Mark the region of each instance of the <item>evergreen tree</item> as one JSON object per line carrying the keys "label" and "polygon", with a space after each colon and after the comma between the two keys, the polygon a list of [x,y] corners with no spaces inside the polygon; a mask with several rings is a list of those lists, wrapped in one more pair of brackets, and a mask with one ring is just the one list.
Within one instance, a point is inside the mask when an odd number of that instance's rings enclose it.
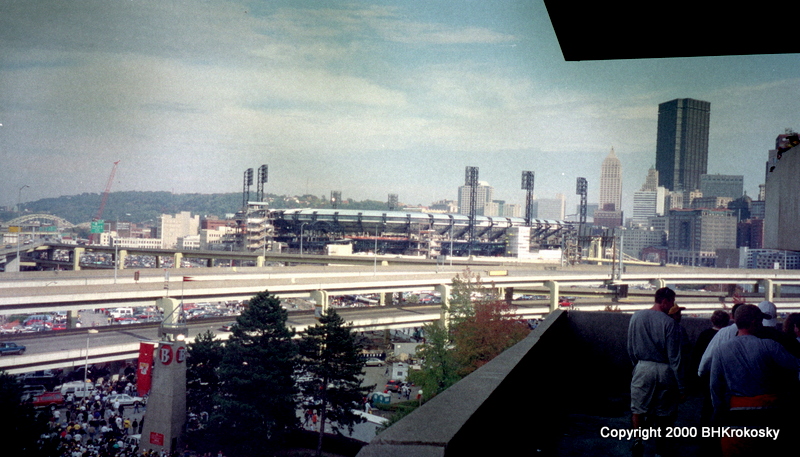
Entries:
{"label": "evergreen tree", "polygon": [[265,291],[253,297],[249,302],[249,306],[239,317],[225,348],[219,371],[221,381],[220,392],[215,399],[218,406],[211,417],[209,431],[231,455],[250,457],[271,454],[282,446],[287,433],[296,428],[298,421],[296,415],[296,390],[293,377],[297,348],[292,339],[294,332],[285,326],[289,314],[282,307],[278,298]]}
{"label": "evergreen tree", "polygon": [[306,330],[306,334],[300,341],[301,366],[309,380],[300,383],[302,392],[305,397],[306,406],[316,409],[319,413],[319,435],[316,455],[321,455],[322,441],[326,422],[330,422],[335,431],[340,427],[347,427],[351,433],[354,425],[364,420],[352,411],[361,408],[368,389],[361,387],[363,362],[360,358],[361,349],[351,329],[333,309],[329,309],[320,319],[320,323]]}
{"label": "evergreen tree", "polygon": [[214,406],[214,396],[219,392],[220,380],[218,373],[223,356],[223,345],[221,340],[217,339],[215,334],[209,330],[196,336],[194,343],[188,344],[187,371],[187,407],[196,413],[212,411]]}

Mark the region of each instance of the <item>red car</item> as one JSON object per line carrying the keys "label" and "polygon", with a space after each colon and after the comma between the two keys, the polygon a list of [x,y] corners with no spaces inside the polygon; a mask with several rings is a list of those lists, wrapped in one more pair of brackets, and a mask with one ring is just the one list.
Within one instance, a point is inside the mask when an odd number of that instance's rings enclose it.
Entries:
{"label": "red car", "polygon": [[63,405],[65,401],[63,395],[59,392],[46,392],[41,394],[34,396],[32,400],[32,404],[35,408],[46,407],[53,405]]}

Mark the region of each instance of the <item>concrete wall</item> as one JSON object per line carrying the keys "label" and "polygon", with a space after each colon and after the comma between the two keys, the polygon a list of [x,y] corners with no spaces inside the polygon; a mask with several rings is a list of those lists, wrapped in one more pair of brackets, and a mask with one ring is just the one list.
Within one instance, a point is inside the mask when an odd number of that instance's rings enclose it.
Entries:
{"label": "concrete wall", "polygon": [[[528,337],[380,434],[359,452],[358,457],[502,455],[554,454],[565,429],[568,414],[579,413],[618,417],[629,414],[629,390],[632,367],[627,355],[626,338],[630,314],[614,312],[586,312],[557,310],[549,315]],[[682,322],[692,343],[703,329],[710,327],[710,320],[686,318]]]}

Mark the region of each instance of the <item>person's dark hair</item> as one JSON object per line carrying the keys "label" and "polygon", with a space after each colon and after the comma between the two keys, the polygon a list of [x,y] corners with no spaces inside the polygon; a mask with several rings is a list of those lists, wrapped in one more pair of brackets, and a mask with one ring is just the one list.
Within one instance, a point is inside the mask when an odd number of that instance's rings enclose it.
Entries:
{"label": "person's dark hair", "polygon": [[711,319],[712,325],[718,328],[723,328],[729,325],[730,319],[730,315],[726,311],[722,310],[715,310],[712,314]]}
{"label": "person's dark hair", "polygon": [[783,332],[788,334],[795,337],[795,327],[800,327],[800,313],[790,313],[786,318],[783,323]]}
{"label": "person's dark hair", "polygon": [[735,316],[736,310],[743,305],[747,304],[745,303],[738,303],[734,304],[731,310],[731,315],[732,317]]}
{"label": "person's dark hair", "polygon": [[655,303],[662,303],[666,300],[674,300],[677,294],[671,289],[667,287],[658,289],[655,293]]}
{"label": "person's dark hair", "polygon": [[755,305],[746,304],[737,309],[734,315],[734,319],[736,324],[739,329],[745,329],[750,330],[755,329],[761,326],[763,319],[767,318],[765,314]]}

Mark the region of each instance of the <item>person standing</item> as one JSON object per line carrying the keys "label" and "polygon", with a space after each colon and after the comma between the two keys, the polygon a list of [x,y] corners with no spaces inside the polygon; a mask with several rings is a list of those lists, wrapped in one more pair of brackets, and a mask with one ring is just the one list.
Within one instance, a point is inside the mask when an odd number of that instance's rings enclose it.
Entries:
{"label": "person standing", "polygon": [[[782,431],[783,438],[790,435],[792,441],[797,435],[786,428],[790,424],[785,417],[785,413],[795,414],[793,394],[797,389],[800,366],[797,359],[783,346],[774,340],[757,336],[765,323],[775,317],[765,313],[755,305],[742,305],[736,312],[734,318],[738,330],[736,337],[718,347],[712,354],[711,373],[711,391],[715,423],[719,425],[737,427],[772,427]],[[783,455],[778,453],[783,441],[759,438],[722,437],[721,445],[723,455]]]}
{"label": "person standing", "polygon": [[[682,337],[679,324],[666,313],[675,306],[676,294],[672,289],[664,287],[655,291],[655,303],[651,308],[638,311],[632,315],[628,328],[627,341],[627,348],[630,359],[634,366],[631,383],[631,424],[633,429],[642,429],[647,421],[648,426],[663,427],[671,425],[675,421],[678,406],[685,394],[681,348]],[[634,440],[632,451],[636,457],[644,453],[644,442],[640,436]],[[666,442],[658,444],[665,446]]]}

